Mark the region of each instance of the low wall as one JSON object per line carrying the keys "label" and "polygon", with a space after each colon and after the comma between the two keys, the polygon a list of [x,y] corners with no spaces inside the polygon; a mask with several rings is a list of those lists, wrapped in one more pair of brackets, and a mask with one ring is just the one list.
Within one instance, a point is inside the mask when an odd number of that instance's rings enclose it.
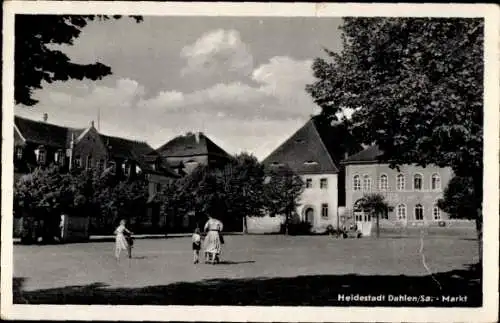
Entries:
{"label": "low wall", "polygon": [[[471,239],[476,239],[477,237],[476,229],[474,221],[460,220],[445,220],[443,221],[432,221],[424,223],[420,221],[409,221],[405,224],[392,223],[384,221],[380,221],[380,233],[381,237],[393,237],[397,236],[406,237],[416,237],[422,235],[428,236],[457,237],[461,237]],[[373,223],[372,230],[372,237],[376,229],[375,223]]]}
{"label": "low wall", "polygon": [[264,216],[262,217],[247,217],[247,230],[249,234],[267,234],[280,233],[281,226],[284,222],[284,216],[277,216],[273,217],[269,216]]}

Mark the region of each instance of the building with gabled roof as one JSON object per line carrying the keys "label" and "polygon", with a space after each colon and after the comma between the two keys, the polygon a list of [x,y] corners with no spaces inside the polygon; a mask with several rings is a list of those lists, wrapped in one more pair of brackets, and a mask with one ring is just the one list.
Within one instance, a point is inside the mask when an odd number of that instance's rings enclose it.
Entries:
{"label": "building with gabled roof", "polygon": [[[88,169],[113,170],[116,176],[123,178],[133,178],[140,174],[144,175],[148,182],[149,194],[148,202],[152,202],[157,191],[171,178],[180,176],[166,164],[155,150],[145,142],[111,136],[99,133],[92,122],[89,127],[78,129],[60,126],[48,123],[46,119],[42,121],[37,121],[15,116],[14,123],[14,157],[15,183],[24,174],[30,173],[37,167],[41,167],[58,164],[63,172],[75,168]],[[159,218],[159,206],[151,204],[147,212],[153,226],[161,222]]]}
{"label": "building with gabled roof", "polygon": [[177,170],[178,174],[184,174],[189,173],[199,165],[205,165],[220,166],[224,165],[232,159],[232,156],[216,144],[202,132],[192,133],[190,132],[186,134],[178,136],[174,138],[158,148],[156,150],[171,168]]}
{"label": "building with gabled roof", "polygon": [[292,171],[301,176],[305,184],[305,188],[298,202],[297,214],[300,220],[310,223],[313,231],[319,232],[324,231],[330,225],[335,228],[340,225],[338,216],[339,196],[339,174],[342,169],[339,163],[346,150],[338,145],[345,139],[331,137],[343,133],[337,129],[320,125],[317,119],[312,118],[298,130],[268,156],[263,162],[265,168],[289,167]]}

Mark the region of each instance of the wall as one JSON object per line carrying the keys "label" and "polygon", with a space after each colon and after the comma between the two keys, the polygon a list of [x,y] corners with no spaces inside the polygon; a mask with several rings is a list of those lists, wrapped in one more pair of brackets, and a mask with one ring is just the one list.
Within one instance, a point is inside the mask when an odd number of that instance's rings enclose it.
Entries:
{"label": "wall", "polygon": [[249,234],[266,234],[280,233],[281,226],[284,222],[285,218],[284,216],[276,216],[272,217],[267,215],[262,217],[247,217],[247,230]]}
{"label": "wall", "polygon": [[[442,197],[443,192],[453,175],[451,169],[447,168],[441,168],[434,166],[427,166],[426,168],[410,165],[401,167],[400,173],[395,169],[390,169],[387,164],[356,164],[346,166],[346,207],[351,212],[356,201],[361,198],[367,193],[379,193],[385,196],[390,205],[395,209],[388,214],[389,223],[399,222],[402,226],[424,224],[429,221],[434,222],[433,215],[433,208],[438,199]],[[413,188],[413,178],[414,174],[422,174],[423,182],[422,190],[416,192]],[[407,221],[400,221],[397,217],[397,205],[402,203],[406,205],[406,211]],[[435,173],[439,174],[441,181],[441,188],[437,190],[431,190],[431,176]],[[405,189],[400,191],[396,189],[396,178],[399,173],[405,175],[405,179],[406,185]],[[424,221],[416,221],[414,213],[414,209],[417,204],[423,205],[423,213]],[[379,185],[380,174],[386,174],[388,177],[388,190],[384,191],[380,190]],[[360,174],[361,184],[361,191],[353,191],[353,177]],[[368,175],[371,179],[371,190],[367,191],[363,190],[363,175]],[[445,220],[449,217],[441,210],[441,219]]]}
{"label": "wall", "polygon": [[[337,227],[338,215],[338,181],[337,174],[324,174],[322,175],[301,175],[301,176],[305,183],[308,178],[312,179],[312,188],[305,188],[300,197],[297,212],[301,220],[305,221],[305,212],[308,208],[312,207],[314,211],[314,218],[312,223],[313,227],[312,232],[324,232],[329,224],[335,228]],[[328,217],[322,217],[322,204],[324,203],[328,204]],[[328,186],[327,189],[320,188],[320,178],[326,178]]]}
{"label": "wall", "polygon": [[[208,164],[208,156],[206,155],[200,155],[196,156],[176,157],[167,157],[167,161],[168,163],[177,164],[181,161],[183,163],[185,167],[183,170],[188,174],[194,170],[197,166],[201,164],[206,165]],[[190,161],[194,161],[194,163],[188,162]]]}

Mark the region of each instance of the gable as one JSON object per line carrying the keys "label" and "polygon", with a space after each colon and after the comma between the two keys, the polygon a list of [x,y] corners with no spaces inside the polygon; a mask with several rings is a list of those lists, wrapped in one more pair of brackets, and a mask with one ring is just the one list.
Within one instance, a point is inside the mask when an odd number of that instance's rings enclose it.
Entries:
{"label": "gable", "polygon": [[266,158],[263,163],[266,167],[281,166],[285,165],[298,174],[333,174],[338,173],[338,169],[323,142],[313,122],[310,120],[287,140]]}

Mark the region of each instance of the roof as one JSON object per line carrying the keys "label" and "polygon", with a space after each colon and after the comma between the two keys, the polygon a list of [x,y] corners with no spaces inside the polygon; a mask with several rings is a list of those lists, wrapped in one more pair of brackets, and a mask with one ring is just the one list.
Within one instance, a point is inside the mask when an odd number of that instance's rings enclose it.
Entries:
{"label": "roof", "polygon": [[193,134],[195,133],[188,133],[188,134],[175,137],[157,149],[157,152],[161,154],[164,157],[184,157],[202,155],[209,155],[227,158],[232,158],[229,154],[211,140],[203,133]]}
{"label": "roof", "polygon": [[267,167],[271,167],[274,165],[286,165],[293,171],[299,174],[315,174],[338,173],[339,171],[333,159],[325,145],[312,119],[297,131],[287,140],[268,156],[262,163]]}
{"label": "roof", "polygon": [[67,138],[71,137],[69,128],[56,125],[45,122],[31,120],[16,116],[14,119],[15,124],[26,141],[37,144],[60,148],[67,148]]}
{"label": "roof", "polygon": [[373,145],[349,157],[342,162],[345,164],[360,163],[379,162],[379,158],[383,153],[384,152],[379,149],[378,145]]}
{"label": "roof", "polygon": [[[103,142],[106,146],[110,155],[116,158],[132,159],[138,163],[140,168],[145,171],[162,174],[166,173],[170,175],[176,175],[176,173],[165,163],[159,158],[159,154],[150,146],[145,142],[138,141],[117,137],[101,134],[99,134]],[[155,170],[152,166],[152,162],[156,162],[160,163],[160,169]]]}
{"label": "roof", "polygon": [[337,167],[341,167],[340,162],[350,155],[355,154],[363,150],[363,147],[360,141],[351,132],[348,125],[344,123],[339,123],[333,124],[327,120],[321,120],[318,116],[311,118],[325,146],[329,152]]}

